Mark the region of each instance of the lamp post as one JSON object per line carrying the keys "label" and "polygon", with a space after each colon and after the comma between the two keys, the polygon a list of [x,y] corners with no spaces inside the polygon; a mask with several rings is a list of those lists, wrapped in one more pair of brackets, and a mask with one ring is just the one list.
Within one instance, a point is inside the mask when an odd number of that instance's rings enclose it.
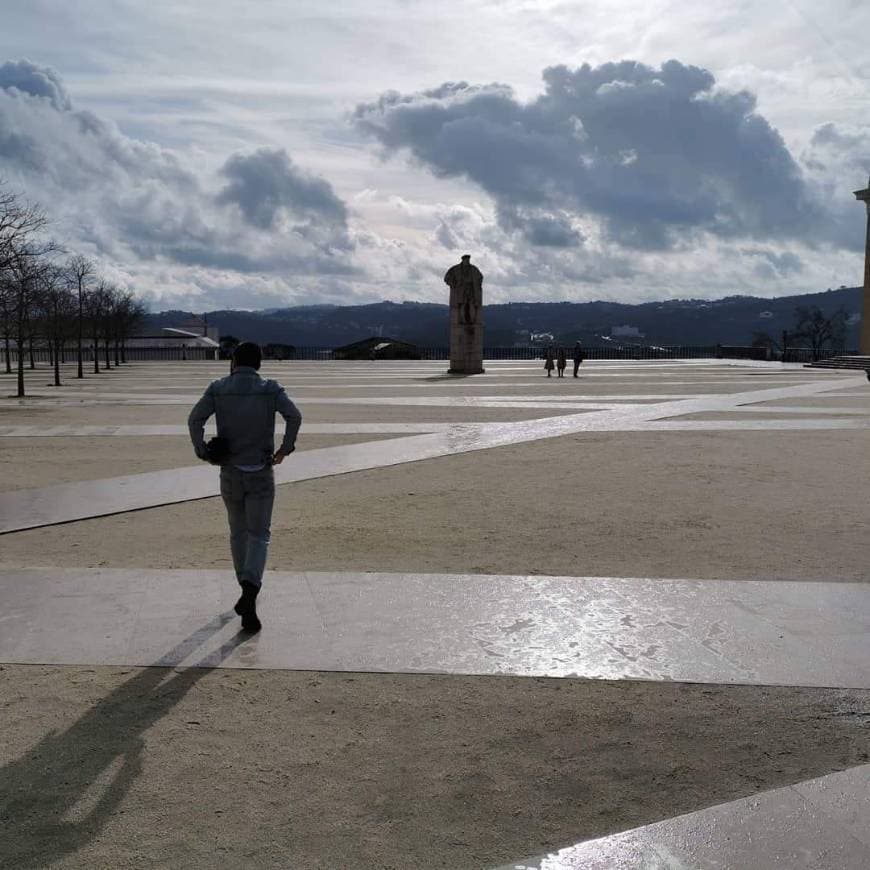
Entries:
{"label": "lamp post", "polygon": [[870,354],[870,181],[868,181],[868,187],[854,192],[856,199],[864,202],[867,209],[867,220],[865,250],[865,258],[863,292],[862,299],[862,314],[859,347],[860,354]]}

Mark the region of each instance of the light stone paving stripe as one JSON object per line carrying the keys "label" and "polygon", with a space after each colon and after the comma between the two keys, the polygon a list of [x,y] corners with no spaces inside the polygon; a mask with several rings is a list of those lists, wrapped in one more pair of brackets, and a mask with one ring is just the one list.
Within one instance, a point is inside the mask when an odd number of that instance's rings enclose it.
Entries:
{"label": "light stone paving stripe", "polygon": [[[570,407],[575,404],[620,401],[660,401],[695,398],[706,398],[709,394],[685,393],[681,394],[653,393],[655,394],[593,395],[566,395],[452,396],[315,397],[304,397],[295,399],[300,408],[309,405],[358,405],[428,407]],[[29,407],[58,407],[112,405],[185,405],[192,407],[201,395],[148,394],[131,397],[129,393],[106,393],[91,395],[77,399],[72,397],[60,399],[53,396],[34,395],[20,400],[0,400],[0,407],[24,408]]]}
{"label": "light stone paving stripe", "polygon": [[846,430],[858,430],[870,428],[870,418],[849,418],[811,419],[804,418],[792,419],[730,419],[708,420],[688,420],[658,421],[636,426],[633,430],[626,428],[620,431],[668,431],[672,432],[683,431],[769,431]]}
{"label": "light stone paving stripe", "polygon": [[603,838],[587,841],[531,860],[505,865],[498,870],[739,870],[767,870],[772,867],[787,870],[866,870],[870,865],[870,764],[861,766],[748,797]]}
{"label": "light stone paving stripe", "polygon": [[[556,437],[587,431],[635,431],[656,426],[661,429],[678,428],[707,429],[710,422],[729,430],[733,421],[682,421],[674,423],[653,423],[664,418],[709,411],[729,411],[741,404],[814,395],[839,385],[841,381],[819,381],[812,383],[740,393],[715,395],[646,405],[628,404],[613,409],[507,423],[494,423],[467,428],[459,424],[448,431],[300,452],[276,468],[276,483],[281,484]],[[60,484],[43,488],[0,493],[0,534],[25,529],[219,495],[218,477],[213,467],[202,465],[99,480]],[[748,420],[735,426],[770,429],[799,428],[812,420]],[[815,428],[848,428],[854,421],[843,418],[823,422]]]}
{"label": "light stone paving stripe", "polygon": [[822,416],[829,414],[861,415],[870,413],[870,405],[866,408],[825,406],[821,407],[805,406],[744,406],[737,407],[737,412],[741,413],[788,414],[801,414]]}
{"label": "light stone paving stripe", "polygon": [[535,676],[870,689],[870,587],[863,584],[793,581],[744,581],[582,577],[305,572],[267,572],[261,599],[265,629],[225,659],[214,654],[240,627],[232,615],[223,631],[201,646],[172,652],[195,626],[230,610],[239,589],[232,572],[134,569],[0,567],[0,661],[11,663],[182,666],[193,664],[238,668]]}
{"label": "light stone paving stripe", "polygon": [[[641,378],[610,374],[586,374],[576,379],[569,375],[563,378],[543,378],[533,381],[509,381],[502,383],[493,382],[427,381],[417,380],[389,383],[344,383],[341,378],[333,378],[326,382],[312,383],[282,380],[282,385],[288,390],[388,390],[443,389],[451,391],[459,389],[513,389],[519,387],[540,387],[548,382],[563,385],[565,389],[584,386],[597,378],[609,378],[607,385],[612,386],[614,377],[626,381],[627,385],[638,382]],[[198,385],[187,382],[176,386],[153,381],[143,382],[143,387],[134,387],[125,379],[124,384],[127,389],[124,393],[115,393],[93,389],[94,385],[88,384],[81,388],[75,385],[63,385],[61,397],[80,396],[125,397],[131,394],[144,394],[149,387],[153,389],[163,387],[171,390],[196,389]],[[741,376],[732,378],[710,377],[695,377],[689,380],[666,380],[656,381],[657,385],[676,386],[737,385],[759,383],[760,377]],[[60,398],[57,392],[45,393],[45,385],[32,386],[28,393],[28,398]],[[806,382],[806,378],[791,377],[787,379],[779,377],[769,379],[780,384],[794,384]]]}
{"label": "light stone paving stripe", "polygon": [[[738,417],[745,411],[757,411],[770,414],[772,418],[781,411],[786,415],[805,415],[804,419],[783,419],[755,420],[728,419],[703,421],[682,419],[651,421],[621,422],[617,431],[768,430],[861,429],[870,427],[870,421],[861,418],[870,414],[870,410],[799,408],[738,408],[733,411]],[[69,437],[129,437],[188,436],[188,426],[171,424],[83,426],[65,425],[49,426],[31,425],[0,427],[0,438]],[[493,424],[486,423],[361,423],[348,422],[344,423],[308,423],[303,425],[300,433],[322,435],[367,434],[422,434],[434,432],[466,432],[472,430],[484,430]],[[849,414],[857,419],[824,419],[825,414]],[[214,434],[214,426],[206,426],[206,435]],[[606,431],[603,427],[597,426],[595,431]],[[275,430],[279,436],[283,430],[279,428]],[[812,413],[818,418],[808,418]]]}
{"label": "light stone paving stripe", "polygon": [[[174,436],[188,436],[188,427],[184,425],[163,424],[155,425],[120,424],[116,425],[62,425],[50,426],[41,424],[13,426],[0,426],[0,438],[78,436],[101,437],[114,436],[123,437]],[[343,422],[339,423],[305,423],[300,431],[304,434],[323,434],[328,435],[351,434],[411,434],[447,431],[454,429],[459,425],[464,428],[484,427],[486,423],[465,423],[461,424],[437,422],[429,423],[365,423]],[[215,429],[213,424],[206,426],[206,434],[213,434]],[[280,435],[283,431],[283,426],[278,426],[275,431]]]}

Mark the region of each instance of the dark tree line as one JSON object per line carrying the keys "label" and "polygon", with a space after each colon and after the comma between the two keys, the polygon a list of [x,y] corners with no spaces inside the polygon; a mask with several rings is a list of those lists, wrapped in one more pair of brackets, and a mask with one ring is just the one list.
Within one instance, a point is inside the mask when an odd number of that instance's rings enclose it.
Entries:
{"label": "dark tree line", "polygon": [[77,360],[77,378],[83,378],[85,349],[91,349],[94,374],[106,369],[126,363],[126,343],[146,315],[145,305],[131,291],[123,289],[100,277],[94,263],[81,255],[69,255],[58,243],[47,237],[48,221],[42,210],[0,184],[0,332],[6,374],[11,374],[14,348],[17,366],[17,396],[25,396],[25,357],[31,369],[35,368],[35,350],[46,351],[53,366],[55,386],[61,386],[61,366],[68,358]]}

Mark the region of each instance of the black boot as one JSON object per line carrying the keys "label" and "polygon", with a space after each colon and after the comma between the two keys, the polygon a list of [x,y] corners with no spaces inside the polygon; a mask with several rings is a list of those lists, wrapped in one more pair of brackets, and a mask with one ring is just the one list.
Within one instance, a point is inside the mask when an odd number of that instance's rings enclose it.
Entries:
{"label": "black boot", "polygon": [[241,582],[242,592],[241,596],[234,607],[235,612],[242,617],[242,628],[247,631],[256,632],[261,629],[261,624],[256,612],[256,598],[260,589],[249,582]]}

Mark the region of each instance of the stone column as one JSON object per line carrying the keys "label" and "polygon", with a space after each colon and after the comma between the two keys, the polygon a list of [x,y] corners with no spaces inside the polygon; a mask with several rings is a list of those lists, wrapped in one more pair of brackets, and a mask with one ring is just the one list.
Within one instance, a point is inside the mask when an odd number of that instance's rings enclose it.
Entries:
{"label": "stone column", "polygon": [[859,350],[861,354],[870,354],[870,182],[868,182],[868,188],[853,192],[857,199],[865,203],[867,210],[864,275]]}

